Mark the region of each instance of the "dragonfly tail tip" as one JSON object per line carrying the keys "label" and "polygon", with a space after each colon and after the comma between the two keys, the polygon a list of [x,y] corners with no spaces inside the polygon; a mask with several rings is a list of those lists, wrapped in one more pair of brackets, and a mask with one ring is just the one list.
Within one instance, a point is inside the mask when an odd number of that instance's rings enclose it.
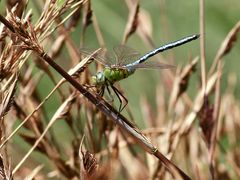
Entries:
{"label": "dragonfly tail tip", "polygon": [[196,34],[194,35],[195,39],[198,39],[200,36],[200,34]]}

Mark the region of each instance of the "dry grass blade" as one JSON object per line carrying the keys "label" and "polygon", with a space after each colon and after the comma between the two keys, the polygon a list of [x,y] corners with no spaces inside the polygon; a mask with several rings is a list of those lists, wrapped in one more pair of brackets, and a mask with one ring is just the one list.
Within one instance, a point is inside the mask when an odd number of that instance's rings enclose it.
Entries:
{"label": "dry grass blade", "polygon": [[[19,136],[27,143],[31,146],[34,145],[35,141],[36,143],[37,137],[35,135],[31,135],[24,133],[19,133]],[[44,147],[44,143],[39,143],[37,147],[35,149],[40,152],[44,154],[46,151]]]}
{"label": "dry grass blade", "polygon": [[[67,81],[65,79],[61,79],[57,85],[54,88],[45,98],[28,116],[23,120],[17,128],[15,128],[13,132],[1,143],[0,148],[1,149],[17,132],[29,119],[30,121],[30,119],[44,104],[52,95],[60,86],[63,82]],[[85,58],[72,69],[69,70],[68,74],[70,74],[72,76],[77,76],[85,69],[87,64],[92,62],[91,56]]]}
{"label": "dry grass blade", "polygon": [[43,169],[44,165],[40,165],[38,166],[32,170],[32,172],[23,179],[26,180],[30,180],[37,179],[37,177],[38,179],[37,174]]}
{"label": "dry grass blade", "polygon": [[206,94],[207,95],[212,91],[215,86],[218,76],[217,72],[208,79],[205,94],[203,90],[200,90],[194,102],[193,108],[191,112],[188,114],[187,114],[183,123],[179,124],[179,127],[177,127],[177,131],[178,130],[172,143],[170,148],[172,151],[173,154],[173,150],[176,149],[181,137],[186,133],[187,133],[192,126],[192,125],[194,121],[197,117],[199,113],[202,108],[204,100],[203,102],[203,100]]}
{"label": "dry grass blade", "polygon": [[238,163],[239,161],[236,162],[235,159],[239,160],[239,152],[234,152],[237,154],[228,153],[227,156],[227,160],[232,167],[235,171],[238,176],[239,178],[240,176],[240,168]]}
{"label": "dry grass blade", "polygon": [[219,49],[215,58],[216,59],[220,59],[225,55],[230,52],[230,51],[233,47],[233,46],[237,39],[237,35],[240,30],[240,22],[238,22],[231,30],[228,34],[227,36],[222,43],[220,48]]}
{"label": "dry grass blade", "polygon": [[[43,139],[46,134],[52,126],[56,121],[57,119],[61,118],[62,115],[65,114],[66,110],[66,107],[68,110],[69,106],[69,102],[71,104],[73,100],[76,96],[76,94],[72,94],[72,96],[71,96],[67,99],[66,100],[59,108],[53,116],[46,127],[45,128],[43,132],[40,136],[35,142],[33,146],[31,148],[25,155],[22,159],[16,166],[13,170],[13,174],[17,173],[16,172],[22,165],[30,155],[33,151],[39,144]],[[70,169],[65,173],[69,173],[71,177],[71,174]]]}
{"label": "dry grass blade", "polygon": [[210,148],[209,153],[210,151],[210,156],[209,160],[211,163],[211,173],[213,178],[217,177],[216,176],[216,172],[214,168],[215,164],[214,160],[215,150],[218,139],[217,135],[218,129],[217,129],[219,124],[220,116],[221,97],[221,85],[222,71],[223,67],[221,61],[219,61],[218,64],[218,71],[217,69],[218,74],[218,78],[216,83],[215,94],[216,94],[215,97],[214,109],[213,116],[214,122],[213,131],[211,137]]}
{"label": "dry grass blade", "polygon": [[92,154],[88,151],[84,152],[82,152],[82,161],[83,165],[86,175],[86,176],[90,178],[92,176],[94,176],[94,173],[96,175],[98,169],[98,165],[99,166],[97,161],[93,154]]}
{"label": "dry grass blade", "polygon": [[228,34],[224,40],[221,44],[220,48],[219,48],[213,63],[209,72],[209,74],[212,74],[216,67],[219,60],[224,56],[229,53],[232,48],[233,48],[234,44],[235,43],[237,39],[237,35],[240,30],[240,20],[231,30]]}
{"label": "dry grass blade", "polygon": [[174,178],[179,179],[190,180],[191,178],[187,175],[172,162],[169,160],[163,155],[158,151],[154,154],[157,155],[155,156],[159,158],[161,162],[171,174]]}
{"label": "dry grass blade", "polygon": [[181,95],[181,94],[185,92],[188,86],[188,83],[189,79],[194,71],[195,71],[196,66],[199,58],[197,57],[190,62],[190,63],[185,66],[181,72],[177,72],[174,83],[172,92],[171,93],[168,110],[171,111],[174,107],[174,106],[178,99]]}
{"label": "dry grass blade", "polygon": [[149,124],[149,127],[154,127],[156,125],[154,121],[155,118],[151,107],[150,104],[150,102],[148,102],[146,97],[143,97],[141,100],[142,107],[141,105],[141,107],[143,116],[145,121],[146,121],[145,123]]}
{"label": "dry grass blade", "polygon": [[152,38],[152,28],[153,30],[152,21],[150,15],[148,12],[142,9],[141,9],[139,13],[139,19],[137,31],[138,35],[142,38],[145,43],[152,48],[154,47],[154,44]]}
{"label": "dry grass blade", "polygon": [[[8,82],[7,82],[4,84],[8,86],[2,87],[1,86],[0,96],[1,96],[0,98],[4,98],[2,99],[0,99],[1,100],[0,105],[0,118],[1,118],[5,115],[6,115],[8,111],[9,111],[13,101],[14,101],[14,97],[16,90],[16,88],[18,77],[19,76],[13,75],[12,78],[9,79]],[[5,89],[6,88],[8,89]]]}
{"label": "dry grass blade", "polygon": [[8,179],[8,176],[6,175],[4,163],[1,153],[0,155],[0,175],[1,179],[6,180]]}
{"label": "dry grass blade", "polygon": [[14,1],[8,0],[6,4],[7,4],[7,8],[10,9],[14,8],[15,6],[16,11],[16,15],[20,18],[21,18],[27,5],[27,2],[23,0],[21,1]]}
{"label": "dry grass blade", "polygon": [[[72,14],[74,14],[84,2],[84,0],[67,0],[59,7],[58,1],[48,1],[48,3],[45,3],[45,6],[40,18],[35,27],[35,29],[34,29],[39,36],[40,42],[46,38],[55,31],[57,27],[63,24],[71,15]],[[54,28],[50,30],[50,29],[55,21],[57,19],[62,15],[69,9],[72,9],[72,12],[64,19]]]}
{"label": "dry grass blade", "polygon": [[[84,5],[84,9],[83,20],[83,34],[85,33],[87,26],[89,26],[92,22],[91,17],[92,19],[92,15],[91,2],[92,1],[88,0]],[[83,35],[82,37],[84,37]]]}
{"label": "dry grass blade", "polygon": [[93,14],[92,20],[93,22],[93,26],[96,33],[96,34],[100,47],[105,47],[105,44],[104,39],[99,26],[96,16]]}
{"label": "dry grass blade", "polygon": [[0,44],[2,48],[1,50],[0,59],[0,82],[1,82],[5,79],[6,79],[10,78],[12,74],[16,74],[18,70],[19,63],[19,59],[24,58],[23,50],[20,48],[14,48],[14,43],[12,42],[8,42],[7,39],[6,35],[8,31],[8,30],[6,27],[2,26],[0,28],[1,37],[0,38]]}
{"label": "dry grass blade", "polygon": [[124,34],[122,44],[124,44],[128,41],[127,40],[130,36],[131,35],[135,32],[138,26],[138,20],[139,8],[139,4],[138,0],[135,0],[129,7],[130,12],[128,18],[127,25],[126,25]]}
{"label": "dry grass blade", "polygon": [[198,114],[200,121],[200,125],[204,135],[208,148],[210,148],[211,142],[210,144],[212,133],[213,133],[213,129],[215,122],[214,124],[214,119],[213,115],[214,109],[212,104],[210,104],[209,99],[206,95],[204,98],[204,102],[201,110]]}
{"label": "dry grass blade", "polygon": [[199,15],[200,21],[199,19],[200,25],[200,52],[201,68],[201,78],[202,88],[204,92],[205,90],[207,85],[206,68],[206,54],[205,37],[205,0],[199,0],[200,8]]}

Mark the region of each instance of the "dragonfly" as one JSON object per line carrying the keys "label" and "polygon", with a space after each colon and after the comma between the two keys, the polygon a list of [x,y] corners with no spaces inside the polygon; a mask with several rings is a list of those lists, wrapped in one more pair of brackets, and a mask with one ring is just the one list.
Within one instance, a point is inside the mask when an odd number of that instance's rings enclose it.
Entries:
{"label": "dragonfly", "polygon": [[[136,70],[141,68],[156,69],[168,69],[174,67],[174,66],[154,61],[146,61],[151,57],[159,53],[182,45],[199,38],[199,35],[192,35],[183,38],[179,40],[169,43],[153,50],[140,57],[138,52],[128,47],[121,45],[113,48],[113,54],[108,52],[103,49],[101,49],[91,57],[101,63],[104,67],[102,71],[97,72],[96,74],[91,77],[91,86],[98,88],[98,94],[102,97],[104,94],[106,88],[111,98],[112,97],[110,87],[116,95],[119,100],[120,104],[119,111],[120,112],[125,108],[128,103],[127,99],[114,85],[115,83],[128,77],[133,74]],[[81,52],[87,55],[91,55],[91,53],[83,50]],[[123,106],[122,98],[126,102]]]}

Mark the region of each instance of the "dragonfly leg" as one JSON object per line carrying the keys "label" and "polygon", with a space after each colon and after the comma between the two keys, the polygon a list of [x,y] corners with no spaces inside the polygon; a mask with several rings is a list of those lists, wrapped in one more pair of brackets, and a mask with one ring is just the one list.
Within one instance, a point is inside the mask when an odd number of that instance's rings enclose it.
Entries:
{"label": "dragonfly leg", "polygon": [[108,85],[107,84],[106,88],[108,92],[110,99],[111,104],[114,100],[113,96],[110,90]]}
{"label": "dragonfly leg", "polygon": [[94,87],[94,86],[86,84],[85,84],[82,86],[86,89],[90,89]]}
{"label": "dragonfly leg", "polygon": [[105,86],[95,87],[97,86],[91,85],[84,85],[85,88],[88,89],[96,88],[97,90],[97,95],[101,97],[103,97],[105,89]]}
{"label": "dragonfly leg", "polygon": [[99,90],[98,95],[101,97],[103,97],[105,90],[105,86],[101,86]]}
{"label": "dragonfly leg", "polygon": [[[128,102],[128,101],[124,95],[115,87],[111,84],[110,85],[114,92],[117,96],[119,100],[120,104],[119,111],[119,113],[127,106]],[[122,108],[123,100],[122,102],[121,97],[124,99],[125,103],[123,106]]]}

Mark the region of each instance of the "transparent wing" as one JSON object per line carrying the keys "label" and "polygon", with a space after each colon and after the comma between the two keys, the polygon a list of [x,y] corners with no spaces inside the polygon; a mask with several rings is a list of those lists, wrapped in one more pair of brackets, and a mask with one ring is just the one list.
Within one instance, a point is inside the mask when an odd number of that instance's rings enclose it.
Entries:
{"label": "transparent wing", "polygon": [[114,46],[113,51],[116,57],[116,65],[117,67],[121,67],[133,62],[137,60],[140,56],[140,54],[135,50],[129,47],[122,45],[120,45],[115,47]]}
{"label": "transparent wing", "polygon": [[152,61],[148,61],[140,64],[137,64],[133,66],[130,66],[134,69],[138,69],[142,68],[151,69],[168,69],[175,68],[175,66],[173,65],[165,64],[160,62]]}
{"label": "transparent wing", "polygon": [[[106,66],[112,66],[116,64],[116,60],[113,54],[109,52],[105,49],[101,48],[103,49],[101,49],[92,56],[93,58],[102,64]],[[95,50],[86,48],[82,48],[78,51],[83,54],[89,56],[90,54],[91,56],[93,52],[97,50]]]}

